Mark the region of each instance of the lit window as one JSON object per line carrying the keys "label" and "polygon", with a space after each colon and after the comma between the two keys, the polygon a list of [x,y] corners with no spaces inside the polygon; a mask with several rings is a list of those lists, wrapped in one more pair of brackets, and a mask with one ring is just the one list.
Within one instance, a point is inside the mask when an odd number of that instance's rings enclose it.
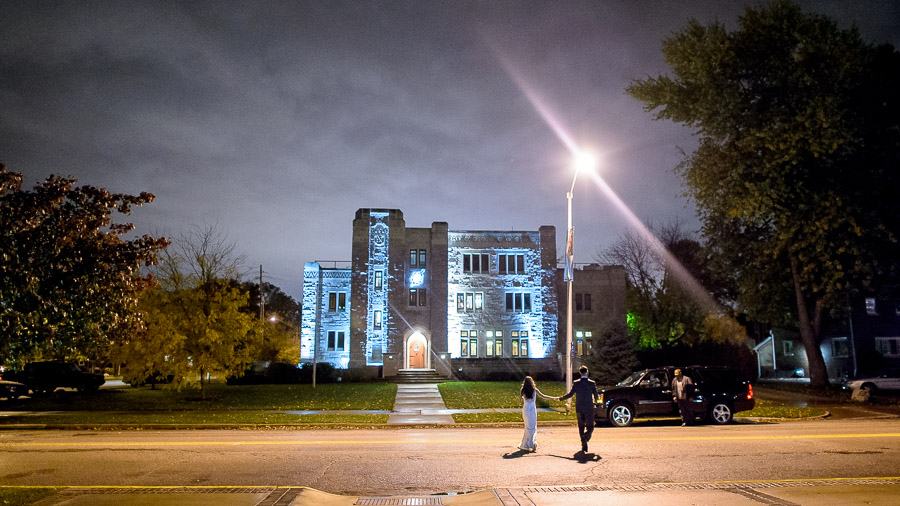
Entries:
{"label": "lit window", "polygon": [[[527,339],[521,339],[520,342],[520,356],[525,357],[529,356],[528,355],[528,343]],[[524,338],[524,333],[523,336]]]}
{"label": "lit window", "polygon": [[512,339],[511,342],[511,353],[513,357],[518,357],[519,355],[519,343],[518,339]]}
{"label": "lit window", "polygon": [[[477,339],[470,339],[469,342],[469,355],[473,357],[477,357],[477,353],[478,348],[477,343]],[[476,335],[474,330],[470,334],[474,336],[475,335]]]}
{"label": "lit window", "polygon": [[373,325],[374,329],[381,329],[382,325],[382,311],[380,310],[375,310],[374,312],[373,321]]}
{"label": "lit window", "polygon": [[583,331],[577,330],[576,329],[575,334],[576,338],[582,338],[584,334]]}
{"label": "lit window", "polygon": [[866,313],[869,315],[878,315],[876,306],[876,302],[875,298],[866,298],[865,303]]}
{"label": "lit window", "polygon": [[493,354],[494,349],[493,344],[494,344],[492,340],[487,340],[486,343],[486,356],[490,357],[494,355]]}
{"label": "lit window", "polygon": [[468,331],[463,329],[460,333],[461,338],[460,343],[461,348],[460,349],[460,356],[468,356]]}
{"label": "lit window", "polygon": [[495,356],[499,357],[503,356],[503,343],[502,339],[498,339],[496,340],[495,341]]}
{"label": "lit window", "polygon": [[576,341],[576,355],[584,355],[584,349],[583,340],[580,339]]}
{"label": "lit window", "polygon": [[374,288],[378,290],[382,289],[383,285],[383,271],[381,270],[375,270],[374,273]]}
{"label": "lit window", "polygon": [[481,292],[469,292],[465,293],[457,293],[457,311],[462,312],[479,311],[483,310],[483,306],[484,294]]}

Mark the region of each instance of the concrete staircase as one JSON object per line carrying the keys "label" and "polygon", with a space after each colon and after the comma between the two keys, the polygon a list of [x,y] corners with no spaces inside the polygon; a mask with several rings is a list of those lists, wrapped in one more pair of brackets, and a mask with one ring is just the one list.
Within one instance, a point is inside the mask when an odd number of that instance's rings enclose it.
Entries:
{"label": "concrete staircase", "polygon": [[395,383],[401,384],[438,383],[447,381],[447,378],[439,375],[432,369],[416,369],[414,370],[399,370],[397,376],[388,379]]}

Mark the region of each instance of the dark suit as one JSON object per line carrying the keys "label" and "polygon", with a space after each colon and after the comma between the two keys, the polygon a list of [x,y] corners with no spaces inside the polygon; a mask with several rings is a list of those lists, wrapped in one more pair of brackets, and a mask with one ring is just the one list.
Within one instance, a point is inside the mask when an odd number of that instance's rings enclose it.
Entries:
{"label": "dark suit", "polygon": [[582,442],[582,447],[585,448],[588,441],[590,441],[594,427],[594,404],[598,398],[598,394],[595,382],[584,376],[573,384],[572,390],[560,398],[560,400],[565,400],[575,395],[575,406],[578,423],[579,434]]}

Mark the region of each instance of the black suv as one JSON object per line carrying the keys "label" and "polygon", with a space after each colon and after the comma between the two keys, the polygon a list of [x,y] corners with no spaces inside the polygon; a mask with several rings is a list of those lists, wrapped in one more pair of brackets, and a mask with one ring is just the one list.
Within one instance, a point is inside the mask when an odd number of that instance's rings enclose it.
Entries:
{"label": "black suv", "polygon": [[[678,416],[679,412],[672,393],[671,384],[676,367],[668,366],[634,372],[614,387],[602,391],[595,412],[595,420],[608,421],[612,426],[623,427],[631,425],[635,418],[649,416]],[[689,366],[680,368],[695,384],[688,392],[695,417],[708,418],[713,424],[725,424],[731,422],[735,412],[754,409],[755,403],[751,384],[737,370],[727,367],[705,366]]]}
{"label": "black suv", "polygon": [[35,393],[45,393],[52,392],[59,387],[75,388],[80,391],[96,391],[105,381],[103,375],[83,371],[74,363],[48,361],[28,363],[21,372],[16,375],[16,380],[27,385]]}

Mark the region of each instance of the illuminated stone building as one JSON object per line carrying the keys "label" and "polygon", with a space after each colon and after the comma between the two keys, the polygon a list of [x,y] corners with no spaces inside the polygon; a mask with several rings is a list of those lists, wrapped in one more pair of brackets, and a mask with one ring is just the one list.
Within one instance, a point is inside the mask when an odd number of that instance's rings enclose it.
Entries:
{"label": "illuminated stone building", "polygon": [[[301,359],[331,363],[352,378],[392,377],[407,369],[432,369],[442,376],[474,379],[529,374],[559,377],[561,369],[560,316],[559,294],[565,294],[558,276],[555,227],[545,225],[536,231],[482,231],[450,230],[445,222],[433,222],[430,228],[407,227],[401,211],[389,209],[359,209],[353,222],[352,256],[349,267],[327,267],[315,262],[305,263],[302,308]],[[622,303],[620,318],[624,327],[624,274],[620,287]],[[575,271],[577,285],[581,271]]]}

